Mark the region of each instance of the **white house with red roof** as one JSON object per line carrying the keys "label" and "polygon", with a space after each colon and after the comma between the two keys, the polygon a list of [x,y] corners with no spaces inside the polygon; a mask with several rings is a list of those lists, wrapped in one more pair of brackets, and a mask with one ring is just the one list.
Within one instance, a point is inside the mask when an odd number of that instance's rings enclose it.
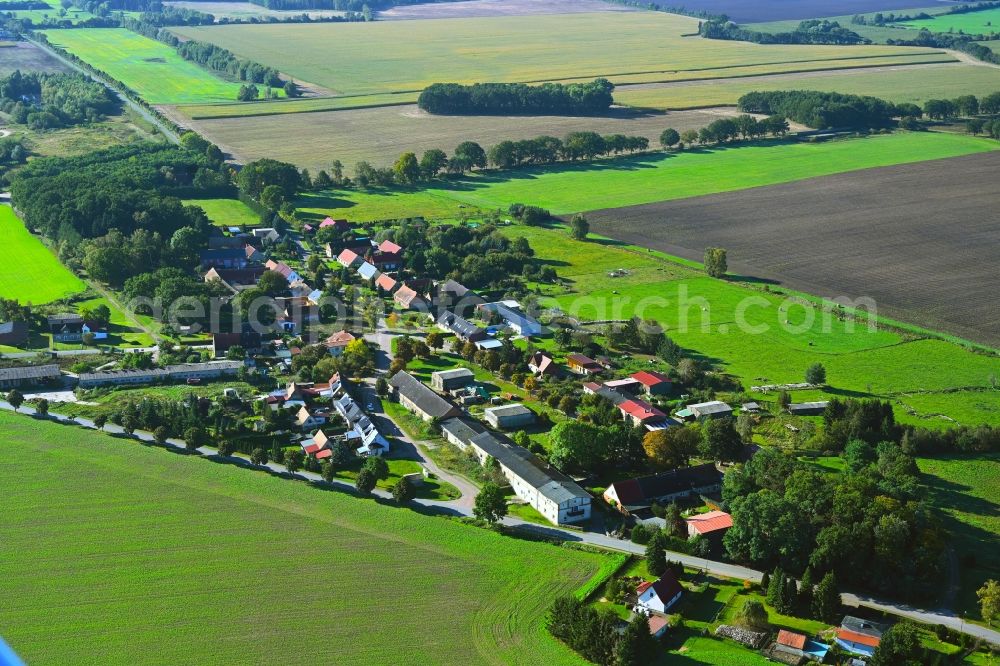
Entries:
{"label": "white house with red roof", "polygon": [[652,429],[652,426],[660,424],[666,421],[667,415],[663,412],[642,400],[636,399],[630,399],[620,403],[618,407],[622,414],[624,419],[636,426],[645,426]]}
{"label": "white house with red roof", "polygon": [[341,330],[330,335],[323,343],[327,348],[330,354],[335,357],[341,356],[348,345],[356,339],[354,335],[345,330]]}
{"label": "white house with red roof", "polygon": [[733,526],[733,521],[731,515],[725,512],[716,510],[701,514],[695,515],[685,519],[687,526],[689,537],[693,537],[697,535],[718,537],[724,534],[727,530]]}
{"label": "white house with red roof", "polygon": [[639,382],[642,385],[645,392],[649,395],[662,395],[670,393],[673,387],[672,380],[665,374],[655,371],[641,371],[633,374],[629,377]]}
{"label": "white house with red roof", "polygon": [[346,268],[352,267],[353,265],[362,261],[362,258],[357,253],[350,249],[343,249],[337,258],[338,263],[339,263]]}
{"label": "white house with red roof", "polygon": [[636,612],[666,613],[682,596],[683,589],[672,571],[668,570],[656,581],[651,583],[647,581],[640,584],[637,589],[637,597]]}

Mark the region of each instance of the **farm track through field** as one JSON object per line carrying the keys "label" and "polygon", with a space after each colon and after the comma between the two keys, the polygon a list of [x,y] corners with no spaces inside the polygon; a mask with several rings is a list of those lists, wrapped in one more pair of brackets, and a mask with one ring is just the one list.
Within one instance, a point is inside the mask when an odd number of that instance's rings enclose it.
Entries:
{"label": "farm track through field", "polygon": [[881,313],[931,329],[938,329],[990,345],[1000,346],[1000,290],[996,290],[995,257],[1000,245],[1000,228],[992,221],[996,205],[996,174],[1000,168],[1000,151],[854,172],[721,194],[588,213],[594,232],[698,261],[707,246],[727,247],[733,271],[778,280],[792,288],[822,296],[872,297]]}

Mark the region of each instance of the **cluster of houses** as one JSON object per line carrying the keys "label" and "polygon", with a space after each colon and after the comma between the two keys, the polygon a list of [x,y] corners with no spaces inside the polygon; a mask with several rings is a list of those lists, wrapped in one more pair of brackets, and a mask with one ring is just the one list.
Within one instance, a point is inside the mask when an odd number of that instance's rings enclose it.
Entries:
{"label": "cluster of houses", "polygon": [[[882,635],[888,628],[883,624],[851,616],[845,616],[834,634],[834,642],[841,651],[853,656],[846,662],[854,666],[864,666],[865,660],[873,656],[880,643]],[[791,664],[798,664],[808,661],[823,663],[832,646],[800,633],[780,629],[774,643],[765,654],[778,661]]]}
{"label": "cluster of houses", "polygon": [[[489,429],[453,403],[443,393],[460,389],[472,379],[471,373],[437,375],[432,381],[441,393],[435,391],[407,372],[399,371],[389,381],[393,397],[405,408],[426,421],[438,423],[444,437],[458,448],[473,451],[481,463],[494,459],[517,497],[533,507],[555,525],[574,523],[589,520],[591,513],[591,496],[573,480],[500,433]],[[522,427],[528,423],[527,412],[533,422],[534,414],[519,404],[522,409],[505,411],[500,407],[487,409],[485,419],[496,428]]]}
{"label": "cluster of houses", "polygon": [[[332,455],[334,444],[338,441],[346,441],[359,457],[382,456],[389,452],[390,445],[387,439],[381,434],[371,418],[349,393],[346,379],[341,379],[340,374],[334,374],[327,383],[289,383],[284,389],[273,392],[264,398],[272,409],[296,409],[295,424],[303,433],[313,432],[311,436],[301,440],[300,445],[305,454],[313,456],[318,460],[324,460]],[[346,431],[334,433],[331,426],[334,413],[346,424]],[[317,398],[329,398],[332,406],[328,407],[315,405]]]}

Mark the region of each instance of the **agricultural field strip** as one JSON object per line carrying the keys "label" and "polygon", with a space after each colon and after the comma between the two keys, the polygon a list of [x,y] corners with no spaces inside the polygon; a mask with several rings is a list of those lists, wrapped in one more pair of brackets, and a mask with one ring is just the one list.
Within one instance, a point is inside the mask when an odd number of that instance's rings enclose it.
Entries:
{"label": "agricultural field strip", "polygon": [[[329,635],[315,630],[317,625],[338,627],[337,656],[346,663],[384,663],[398,658],[398,645],[407,644],[409,659],[447,664],[510,663],[581,663],[545,633],[540,621],[553,595],[568,593],[598,570],[602,556],[510,539],[486,531],[385,506],[224,465],[215,465],[90,431],[76,431],[71,443],[63,426],[0,413],[3,467],[20,479],[0,517],[11,554],[0,563],[0,590],[9,602],[0,612],[6,639],[31,663],[130,662],[135,654],[157,655],[157,661],[179,663],[198,655],[203,664],[287,659],[288,640],[294,642],[297,659],[320,662],[330,656]],[[274,567],[289,560],[325,562],[324,575],[307,586],[297,585],[298,567]],[[370,594],[370,581],[380,576],[389,557],[401,582],[389,595]],[[163,627],[183,629],[179,639],[162,645]],[[376,630],[368,620],[371,616],[382,618]],[[266,636],[282,636],[284,640],[260,640]]]}
{"label": "agricultural field strip", "polygon": [[18,299],[23,305],[28,303],[39,305],[85,291],[86,285],[59,262],[49,249],[37,238],[30,234],[8,205],[0,205],[0,297]]}
{"label": "agricultural field strip", "polygon": [[[632,72],[663,71],[667,62],[671,69],[717,69],[737,65],[760,64],[921,52],[903,47],[871,46],[767,46],[684,37],[698,27],[695,19],[659,13],[577,14],[573,15],[436,20],[363,24],[261,25],[190,27],[172,29],[177,34],[215,43],[237,53],[275,67],[292,76],[340,93],[418,90],[435,81],[527,81],[554,80],[619,71],[621,61],[632,62]],[[508,34],[520,35],[516,49],[504,35]]]}
{"label": "agricultural field strip", "polygon": [[184,59],[170,46],[122,28],[89,28],[85,29],[49,30],[42,31],[53,44],[61,47],[131,88],[150,104],[172,104],[235,100],[240,84],[232,81],[226,81],[196,63]]}
{"label": "agricultural field strip", "polygon": [[933,32],[963,32],[967,34],[983,34],[1000,33],[1000,8],[991,8],[971,12],[952,14],[940,14],[930,19],[922,19],[900,22],[896,24],[909,29],[918,30],[925,28]]}
{"label": "agricultural field strip", "polygon": [[880,66],[869,69],[861,68],[810,73],[790,73],[721,80],[640,85],[619,87],[614,94],[617,102],[636,107],[667,110],[678,110],[736,104],[740,96],[748,92],[761,90],[807,89],[877,96],[896,103],[911,102],[921,104],[929,98],[952,98],[964,94],[984,95],[1000,90],[1000,69],[955,62],[899,66]]}
{"label": "agricultural field strip", "polygon": [[[246,117],[342,110],[411,104],[416,102],[419,90],[392,93],[351,95],[290,100],[263,101],[252,104],[227,102],[214,104],[180,105],[173,109],[192,120],[235,117]],[[750,66],[756,69],[763,69],[767,73],[745,72],[732,76],[725,76],[732,71],[725,69],[703,70],[686,70],[699,73],[714,72],[720,73],[718,77],[699,76],[695,77],[675,76],[665,80],[658,78],[654,80],[644,76],[615,77],[616,86],[615,99],[620,102],[620,95],[633,89],[648,85],[703,81],[723,82],[731,79],[738,80],[751,77],[765,77],[811,72],[827,71],[834,73],[892,66],[918,68],[934,64],[959,62],[949,55],[940,52],[908,56],[904,59],[896,56],[875,56],[853,59],[805,61],[815,67],[803,67],[797,63],[787,69],[781,66]],[[558,82],[566,82],[572,79],[562,79]]]}
{"label": "agricultural field strip", "polygon": [[[749,190],[589,213],[594,231],[690,259],[700,259],[706,246],[727,247],[735,271],[778,280],[792,288],[824,296],[871,297],[884,314],[1000,348],[1000,296],[990,288],[993,265],[989,258],[1000,244],[1000,235],[989,214],[995,200],[990,185],[1000,164],[1000,152],[995,151],[946,161],[932,161],[843,174]],[[890,208],[883,205],[887,197],[895,203]],[[888,267],[886,257],[895,258]]]}

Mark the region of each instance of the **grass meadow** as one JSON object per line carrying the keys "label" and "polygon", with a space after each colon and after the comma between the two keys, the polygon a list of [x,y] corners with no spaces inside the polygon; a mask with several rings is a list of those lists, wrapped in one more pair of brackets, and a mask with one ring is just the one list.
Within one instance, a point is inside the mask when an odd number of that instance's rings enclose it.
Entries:
{"label": "grass meadow", "polygon": [[138,657],[158,663],[259,663],[274,662],[401,663],[457,664],[582,664],[579,658],[546,634],[542,619],[553,597],[579,588],[606,561],[603,556],[504,537],[493,532],[239,468],[196,459],[122,439],[5,413],[0,414],[0,466],[12,480],[0,519],[6,537],[0,568],[0,594],[9,601],[0,608],[4,637],[27,663],[134,663]]}
{"label": "grass meadow", "polygon": [[614,81],[619,77],[636,75],[646,81],[699,71],[769,66],[829,60],[928,53],[935,50],[880,46],[838,46],[762,45],[702,39],[692,35],[697,32],[698,19],[656,12],[626,12],[536,16],[522,16],[365,23],[183,27],[171,29],[178,35],[211,42],[339,94],[351,94],[417,91],[434,82],[547,81],[604,76]]}
{"label": "grass meadow", "polygon": [[926,29],[935,32],[960,32],[968,34],[983,34],[1000,33],[1000,6],[976,11],[956,14],[941,14],[929,19],[921,19],[903,22],[899,24],[914,30]]}
{"label": "grass meadow", "polygon": [[977,456],[950,456],[918,458],[918,465],[930,490],[929,501],[945,512],[947,526],[954,536],[953,545],[960,561],[961,588],[958,599],[961,608],[967,612],[969,618],[979,620],[979,613],[975,592],[986,579],[1000,579],[1000,454],[986,454]]}
{"label": "grass meadow", "polygon": [[237,199],[193,199],[182,201],[186,205],[200,206],[214,225],[225,227],[234,226],[258,226],[260,222],[258,215],[244,203]]}
{"label": "grass meadow", "polygon": [[914,66],[899,66],[745,78],[619,88],[614,95],[618,103],[636,107],[667,110],[705,107],[736,104],[740,96],[753,91],[804,89],[876,96],[897,103],[911,102],[922,105],[926,100],[933,98],[953,98],[963,94],[985,95],[1000,90],[1000,69],[961,63],[944,63]]}
{"label": "grass meadow", "polygon": [[[699,271],[668,260],[662,255],[612,241],[572,241],[563,230],[513,226],[504,233],[526,237],[540,260],[553,267],[567,282],[560,286],[542,286],[544,304],[556,305],[564,311],[585,320],[623,319],[636,315],[665,325],[668,335],[695,356],[712,362],[748,386],[764,383],[801,382],[807,367],[818,360],[826,366],[829,387],[807,399],[869,396],[892,400],[900,421],[931,427],[945,427],[959,423],[1000,425],[1000,391],[989,388],[999,365],[996,356],[974,353],[954,343],[936,339],[921,338],[884,328],[872,330],[860,322],[852,326],[831,316],[826,325],[820,312],[810,324],[805,308],[785,302],[785,296],[763,291],[754,285],[708,278]],[[737,311],[748,295],[762,300],[738,316]],[[749,327],[767,327],[759,333],[746,333],[736,323],[740,315]],[[623,268],[629,272],[626,277],[608,279],[608,272]]]}
{"label": "grass meadow", "polygon": [[321,216],[335,212],[356,221],[424,215],[428,217],[457,214],[466,207],[487,209],[504,208],[515,202],[536,204],[559,214],[671,200],[793,181],[861,169],[997,150],[997,142],[957,134],[925,133],[901,133],[819,143],[789,142],[765,142],[749,145],[691,150],[680,153],[657,153],[585,164],[476,175],[444,182],[424,190],[353,191],[306,198],[299,204],[304,213]]}
{"label": "grass meadow", "polygon": [[0,209],[0,291],[0,297],[18,299],[21,303],[42,304],[52,302],[86,290],[86,285],[65,267],[59,261],[39,239],[30,234],[8,205],[2,205]]}
{"label": "grass meadow", "polygon": [[224,80],[198,65],[182,58],[170,46],[122,28],[49,30],[44,31],[49,40],[126,85],[151,104],[172,104],[235,101],[240,83]]}

